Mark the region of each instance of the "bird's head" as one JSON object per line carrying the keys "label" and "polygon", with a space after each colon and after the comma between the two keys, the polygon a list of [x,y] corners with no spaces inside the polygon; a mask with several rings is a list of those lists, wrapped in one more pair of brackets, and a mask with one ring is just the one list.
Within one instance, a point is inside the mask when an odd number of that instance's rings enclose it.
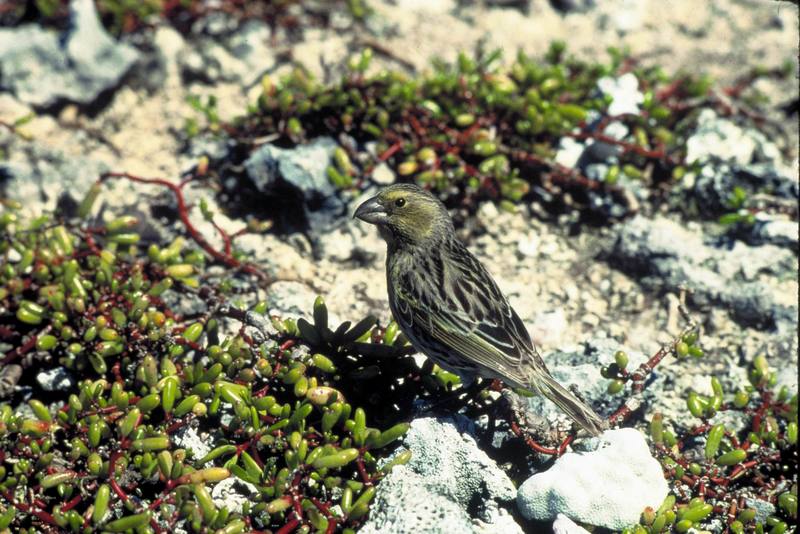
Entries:
{"label": "bird's head", "polygon": [[423,245],[435,242],[443,236],[449,235],[453,228],[451,219],[445,207],[435,196],[415,185],[409,184],[395,184],[380,191],[377,195],[362,203],[357,209],[354,216],[364,221],[378,226],[380,232],[390,245]]}

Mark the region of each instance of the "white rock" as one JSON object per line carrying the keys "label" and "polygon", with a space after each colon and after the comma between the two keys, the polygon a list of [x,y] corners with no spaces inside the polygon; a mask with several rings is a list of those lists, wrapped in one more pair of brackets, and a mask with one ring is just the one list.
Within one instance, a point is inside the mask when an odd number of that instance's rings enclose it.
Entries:
{"label": "white rock", "polygon": [[701,112],[698,118],[697,130],[687,141],[687,153],[686,160],[689,164],[714,157],[742,164],[750,163],[756,147],[754,141],[747,136],[744,130],[729,120],[719,119],[712,110],[706,109]]}
{"label": "white rock", "polygon": [[609,115],[634,114],[639,114],[639,105],[643,103],[644,97],[638,88],[639,81],[633,73],[626,73],[618,78],[604,77],[598,80],[597,85],[598,89],[605,95],[611,96],[612,100],[607,111]]}
{"label": "white rock", "polygon": [[200,436],[194,428],[190,427],[181,427],[173,436],[173,441],[177,447],[185,449],[191,452],[193,459],[198,460],[207,455],[211,450],[209,436]]}
{"label": "white rock", "polygon": [[211,496],[216,506],[226,508],[231,512],[238,513],[242,513],[243,504],[248,501],[252,501],[254,496],[258,495],[258,489],[252,484],[235,477],[230,477],[215,484],[211,492]]}
{"label": "white rock", "polygon": [[558,515],[552,526],[553,530],[553,534],[589,534],[587,530],[573,522],[571,519],[563,514],[558,514]]}
{"label": "white rock", "polygon": [[553,347],[558,346],[562,340],[569,326],[567,320],[564,308],[558,308],[551,311],[538,313],[534,319],[530,332],[533,339],[539,346]]}
{"label": "white rock", "polygon": [[584,144],[576,141],[570,137],[565,137],[560,140],[558,151],[555,158],[556,163],[569,168],[574,168],[583,152],[585,148]]}
{"label": "white rock", "polygon": [[640,29],[645,18],[647,7],[647,3],[636,0],[623,0],[621,4],[616,4],[614,9],[611,12],[611,21],[612,25],[619,33],[623,34],[633,32]]}
{"label": "white rock", "polygon": [[184,49],[186,45],[185,41],[179,32],[173,28],[168,26],[160,26],[156,28],[153,37],[153,44],[167,62],[172,63],[177,62],[178,56]]}
{"label": "white rock", "polygon": [[629,132],[629,128],[623,123],[619,121],[613,121],[606,126],[603,133],[608,136],[618,140],[623,140],[627,136]]}
{"label": "white rock", "polygon": [[498,508],[491,511],[487,521],[477,519],[473,520],[473,530],[474,534],[524,534],[523,530],[515,521],[513,517],[509,512],[502,508]]}
{"label": "white rock", "polygon": [[687,140],[687,151],[686,162],[690,163],[712,159],[719,159],[746,166],[754,160],[776,162],[780,162],[782,158],[776,145],[768,140],[763,133],[755,130],[742,128],[730,120],[718,117],[712,109],[705,109],[698,115],[696,132]]}
{"label": "white rock", "polygon": [[396,3],[400,8],[413,12],[421,12],[427,14],[432,14],[436,13],[440,14],[452,11],[455,7],[455,3],[451,0],[397,0]]}
{"label": "white rock", "polygon": [[74,378],[71,375],[64,367],[57,367],[42,371],[41,371],[36,375],[36,379],[40,386],[46,391],[64,391],[74,386],[75,382]]}
{"label": "white rock", "polygon": [[429,533],[522,534],[521,529],[502,505],[514,499],[516,491],[511,480],[477,445],[475,440],[461,428],[469,423],[463,416],[452,419],[419,418],[413,421],[402,443],[412,452],[411,460],[405,465],[395,467],[379,486],[369,520],[359,532],[373,534],[389,532],[395,534],[410,534]]}
{"label": "white rock", "polygon": [[389,166],[385,163],[382,163],[376,166],[372,173],[372,180],[381,185],[387,185],[391,184],[395,182],[395,176],[393,172]]}
{"label": "white rock", "polygon": [[517,495],[517,507],[526,518],[537,520],[553,520],[560,512],[576,521],[615,530],[621,530],[638,522],[642,511],[648,506],[656,508],[662,503],[668,492],[668,487],[659,462],[652,457],[643,435],[635,429],[608,430],[601,436],[602,446],[598,450],[580,453],[568,453],[558,459],[549,470],[534,475],[522,484]]}
{"label": "white rock", "polygon": [[539,236],[534,232],[530,232],[518,238],[517,245],[517,250],[522,256],[529,257],[536,257],[540,241]]}

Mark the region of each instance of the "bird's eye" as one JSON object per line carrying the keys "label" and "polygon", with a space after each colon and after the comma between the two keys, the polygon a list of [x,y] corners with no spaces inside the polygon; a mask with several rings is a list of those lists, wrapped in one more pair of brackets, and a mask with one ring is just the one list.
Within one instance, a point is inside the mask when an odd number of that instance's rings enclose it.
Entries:
{"label": "bird's eye", "polygon": [[406,204],[406,200],[403,198],[399,198],[395,200],[395,205],[398,207],[402,207]]}

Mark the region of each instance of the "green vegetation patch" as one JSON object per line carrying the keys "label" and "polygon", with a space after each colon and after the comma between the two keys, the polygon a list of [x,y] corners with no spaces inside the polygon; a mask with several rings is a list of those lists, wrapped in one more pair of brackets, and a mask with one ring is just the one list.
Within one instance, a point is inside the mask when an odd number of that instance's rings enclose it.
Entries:
{"label": "green vegetation patch", "polygon": [[[647,189],[651,199],[664,201],[692,168],[685,165],[686,143],[699,109],[710,107],[725,115],[740,115],[738,108],[724,108],[708,77],[691,75],[666,76],[660,69],[640,67],[634,59],[617,50],[611,50],[609,63],[589,63],[570,56],[563,43],[555,42],[542,62],[520,52],[511,66],[503,66],[500,52],[460,55],[454,65],[435,60],[431,71],[415,77],[396,71],[371,69],[373,50],[367,49],[350,59],[347,73],[331,85],[323,85],[300,67],[278,80],[263,78],[263,92],[245,116],[225,125],[214,113],[214,101],[194,104],[206,118],[202,127],[195,119],[186,124],[190,136],[202,131],[223,132],[237,143],[239,153],[246,154],[265,139],[282,146],[293,146],[325,134],[340,139],[341,146],[328,173],[331,182],[343,189],[363,187],[379,164],[386,162],[398,181],[409,181],[436,190],[450,207],[474,206],[482,199],[493,199],[512,211],[519,202],[535,199],[555,209],[578,209],[607,221],[640,210],[632,191]],[[614,154],[603,177],[589,177],[556,161],[559,143],[565,138],[580,142],[592,141]],[[597,90],[600,78],[618,76],[633,72],[643,97],[639,112],[609,116],[610,97]],[[611,123],[621,123],[629,133],[620,139],[606,130]],[[747,85],[760,76],[786,76],[784,71],[758,73],[747,77]]]}
{"label": "green vegetation patch", "polygon": [[[248,314],[226,304],[242,288],[229,277],[208,275],[205,252],[180,238],[165,245],[141,243],[136,217],[122,216],[99,226],[81,221],[60,221],[45,215],[30,220],[19,215],[16,206],[7,204],[0,219],[2,266],[0,273],[0,336],[8,348],[2,361],[2,396],[10,400],[0,406],[0,528],[20,532],[105,530],[110,531],[165,532],[179,524],[194,531],[242,532],[254,529],[291,529],[301,524],[319,532],[350,531],[364,520],[379,479],[395,465],[409,460],[409,452],[378,468],[378,460],[408,428],[401,420],[420,391],[419,383],[398,385],[397,374],[414,368],[434,390],[443,386],[449,377],[417,369],[394,325],[379,329],[371,316],[353,324],[329,325],[325,303],[318,298],[313,311],[313,323],[264,316],[266,304],[256,304]],[[209,497],[214,485],[233,476],[252,485],[253,493],[240,511],[222,507]],[[62,366],[77,380],[76,385],[45,393],[35,383],[34,374]],[[187,429],[195,430],[210,450],[200,459],[181,437]],[[185,298],[203,299],[204,310],[184,316],[175,308]],[[16,409],[15,384],[33,391],[25,409]],[[371,406],[380,406],[381,430],[367,425],[377,419],[364,411]],[[373,365],[379,356],[393,356],[392,372]],[[87,213],[98,191],[92,191],[82,209]],[[382,399],[374,399],[375,390],[387,392]],[[259,279],[243,273],[242,281]]]}

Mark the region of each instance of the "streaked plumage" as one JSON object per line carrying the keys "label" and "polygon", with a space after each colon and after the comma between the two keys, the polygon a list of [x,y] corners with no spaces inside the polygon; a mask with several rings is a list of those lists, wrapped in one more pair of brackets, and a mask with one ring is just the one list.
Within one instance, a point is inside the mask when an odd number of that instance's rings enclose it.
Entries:
{"label": "streaked plumage", "polygon": [[477,376],[500,379],[509,386],[531,389],[547,396],[582,427],[593,434],[600,434],[605,423],[586,405],[553,379],[533,344],[523,323],[484,267],[456,237],[451,219],[442,203],[429,193],[413,185],[398,184],[386,188],[358,208],[354,216],[376,225],[388,246],[386,270],[390,306],[395,319],[414,347],[445,369],[459,375],[466,384]]}

